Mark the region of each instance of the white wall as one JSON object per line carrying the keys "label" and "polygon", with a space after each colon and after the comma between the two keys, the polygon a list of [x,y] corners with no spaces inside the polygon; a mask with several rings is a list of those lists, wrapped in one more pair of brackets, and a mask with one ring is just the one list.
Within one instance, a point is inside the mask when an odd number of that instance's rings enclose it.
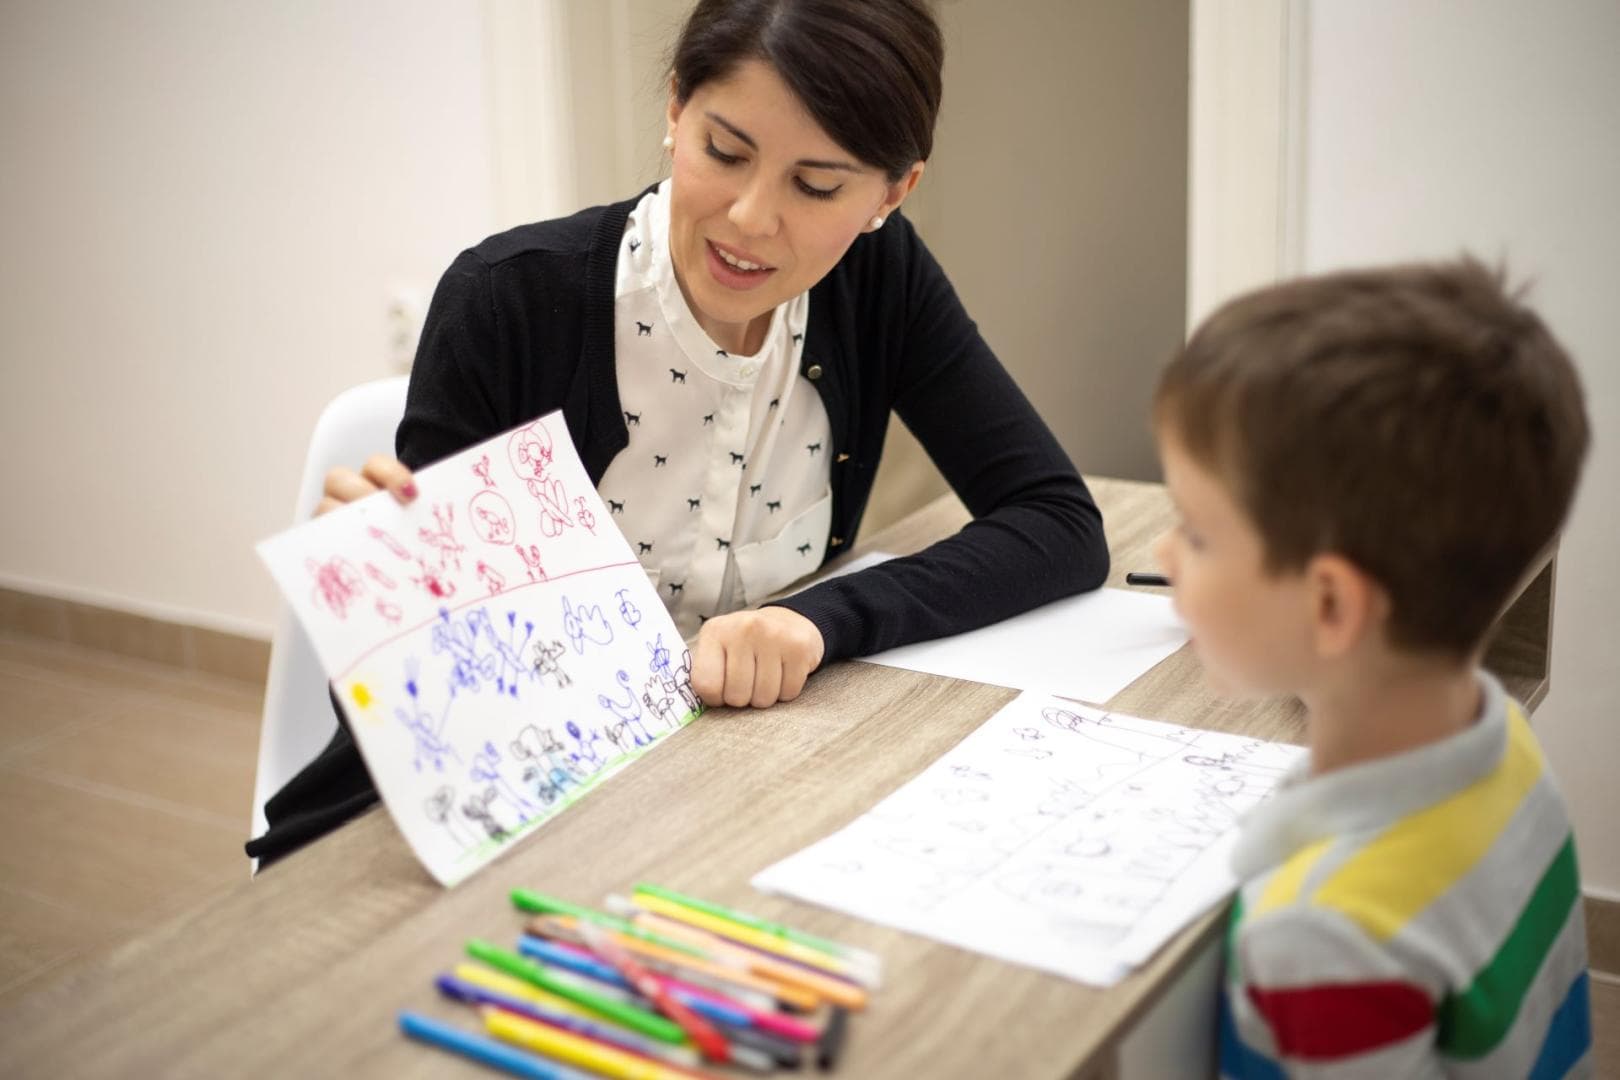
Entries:
{"label": "white wall", "polygon": [[1560,552],[1551,693],[1537,715],[1537,728],[1575,811],[1584,875],[1590,890],[1620,898],[1620,733],[1620,660],[1615,659],[1620,610],[1620,135],[1620,5],[1609,0],[1476,0],[1466,5],[1429,0],[1322,0],[1309,4],[1302,267],[1308,271],[1418,257],[1447,257],[1466,249],[1489,259],[1505,257],[1516,277],[1534,279],[1534,303],[1575,358],[1586,384],[1595,442],[1575,511]]}
{"label": "white wall", "polygon": [[277,601],[251,545],[288,522],[305,444],[320,406],[347,385],[390,373],[385,311],[391,287],[429,291],[456,252],[494,229],[483,7],[430,0],[276,0],[177,0],[83,4],[11,0],[0,6],[0,436],[0,583],[269,636]]}

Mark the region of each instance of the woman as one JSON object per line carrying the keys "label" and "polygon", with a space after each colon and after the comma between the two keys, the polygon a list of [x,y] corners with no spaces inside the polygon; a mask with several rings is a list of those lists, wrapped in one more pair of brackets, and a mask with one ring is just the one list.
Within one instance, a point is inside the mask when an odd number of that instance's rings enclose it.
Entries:
{"label": "woman", "polygon": [[[820,664],[971,629],[1102,583],[1108,566],[1100,515],[1071,462],[983,341],[939,267],[898,209],[924,173],[941,95],[942,36],[924,0],[701,0],[675,45],[665,147],[672,159],[670,179],[631,200],[499,234],[459,256],[441,281],[426,320],[394,458],[329,474],[322,511],[385,487],[404,502],[417,494],[411,471],[559,407],[588,471],[684,633],[696,632],[691,683],[706,703],[762,707],[793,698]],[[811,573],[857,533],[892,410],[906,422],[975,517],[961,532],[917,554],[815,586],[758,610],[739,610]],[[283,793],[282,819],[306,818],[311,793],[345,792],[347,809],[316,806],[328,828],[370,790],[343,730],[330,748]],[[272,800],[270,841],[282,832]]]}

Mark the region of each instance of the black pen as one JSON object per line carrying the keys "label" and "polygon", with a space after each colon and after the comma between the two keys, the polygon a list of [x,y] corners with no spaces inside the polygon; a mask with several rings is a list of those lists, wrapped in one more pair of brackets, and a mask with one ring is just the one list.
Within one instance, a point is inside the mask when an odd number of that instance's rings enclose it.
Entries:
{"label": "black pen", "polygon": [[1166,576],[1154,573],[1128,572],[1125,578],[1126,585],[1139,586],[1170,587],[1172,583]]}

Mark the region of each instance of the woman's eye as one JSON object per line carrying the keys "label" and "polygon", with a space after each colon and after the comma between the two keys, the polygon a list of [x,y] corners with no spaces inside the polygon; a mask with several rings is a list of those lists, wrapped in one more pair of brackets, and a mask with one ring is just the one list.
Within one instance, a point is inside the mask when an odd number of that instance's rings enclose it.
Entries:
{"label": "woman's eye", "polygon": [[819,199],[830,199],[840,190],[842,185],[838,185],[828,189],[818,188],[796,177],[795,183],[801,191],[808,196]]}
{"label": "woman's eye", "polygon": [[742,160],[740,156],[727,154],[721,151],[710,136],[707,140],[706,152],[712,158],[726,165],[732,165]]}

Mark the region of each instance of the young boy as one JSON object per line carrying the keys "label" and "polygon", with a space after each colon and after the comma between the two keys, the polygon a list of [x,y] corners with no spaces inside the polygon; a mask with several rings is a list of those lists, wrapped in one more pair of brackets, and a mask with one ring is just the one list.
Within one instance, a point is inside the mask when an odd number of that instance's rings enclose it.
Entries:
{"label": "young boy", "polygon": [[1283,284],[1233,301],[1205,322],[1166,371],[1155,399],[1155,429],[1180,523],[1157,549],[1210,680],[1227,693],[1298,695],[1307,709],[1309,756],[1294,775],[1246,821],[1234,860],[1242,885],[1233,917],[1222,1005],[1220,1066],[1223,1077],[1558,1077],[1590,1071],[1585,934],[1571,825],[1523,710],[1479,664],[1487,629],[1564,522],[1589,438],[1581,390],[1570,362],[1536,315],[1504,292],[1499,275],[1468,259],[1452,264],[1342,273]]}

